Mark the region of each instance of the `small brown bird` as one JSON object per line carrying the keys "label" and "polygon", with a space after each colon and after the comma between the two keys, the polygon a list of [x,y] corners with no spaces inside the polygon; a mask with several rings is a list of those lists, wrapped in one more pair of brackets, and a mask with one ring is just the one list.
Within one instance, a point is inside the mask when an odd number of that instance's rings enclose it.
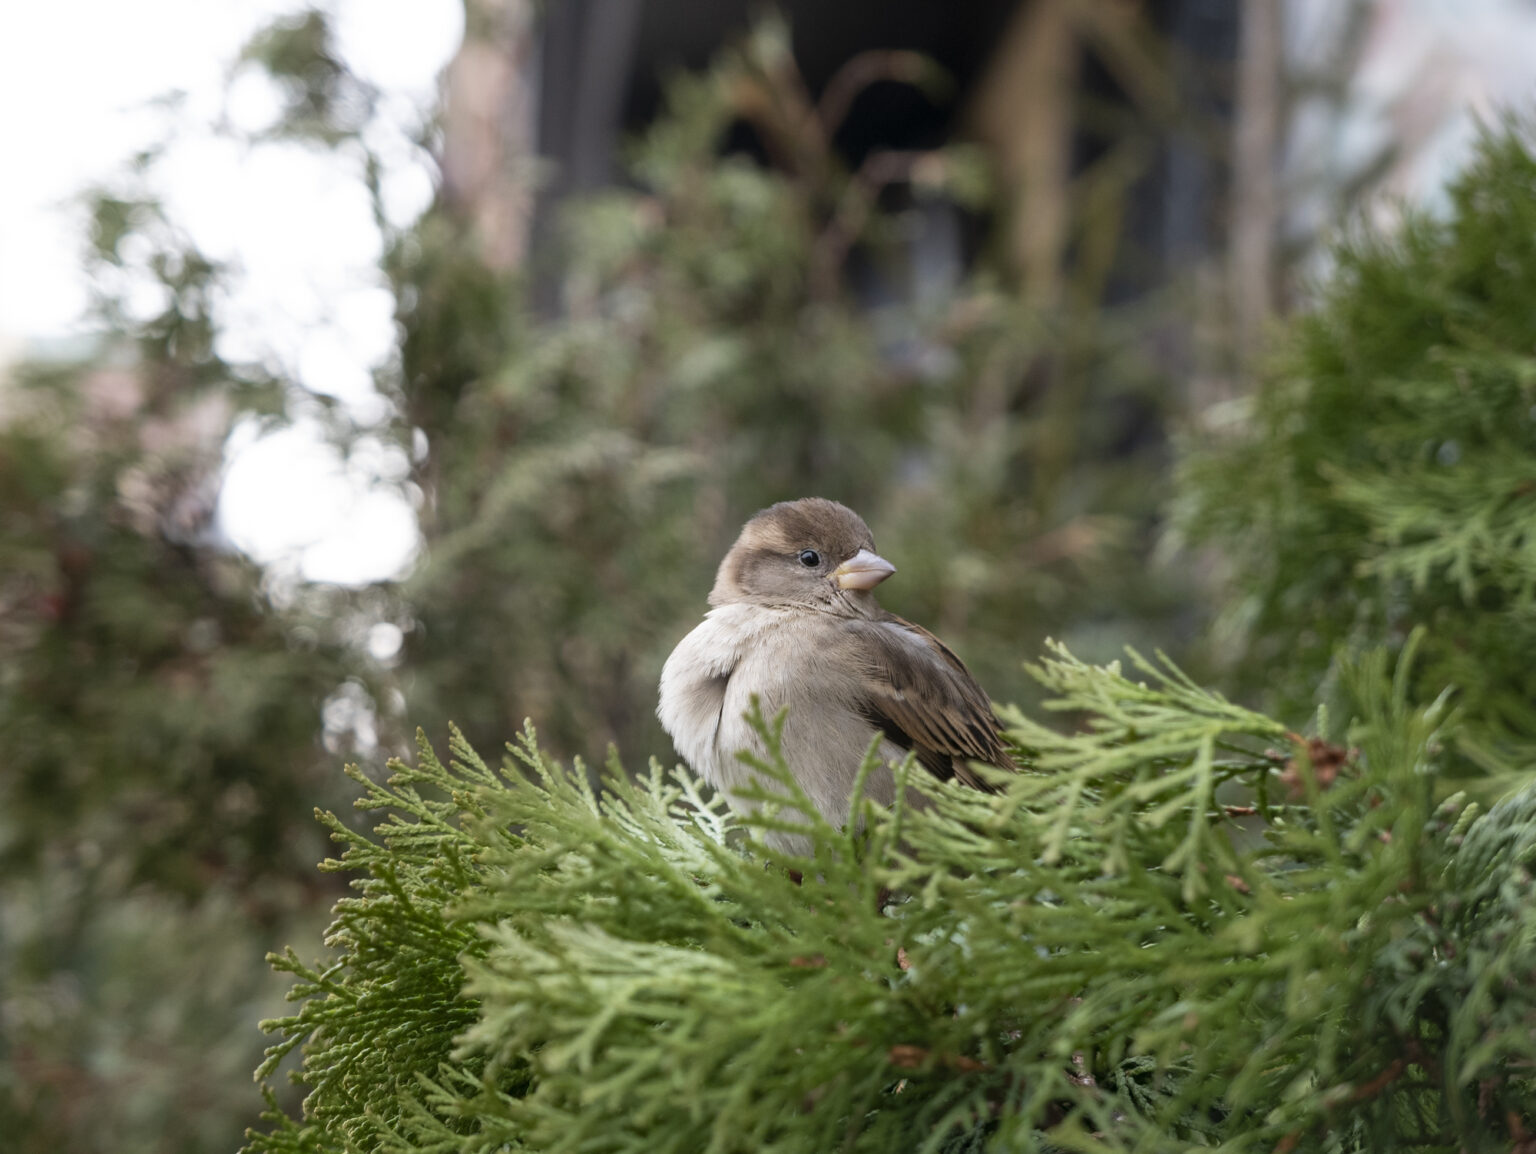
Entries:
{"label": "small brown bird", "polygon": [[[786,764],[824,817],[835,826],[846,823],[858,768],[875,734],[884,735],[878,752],[889,764],[910,753],[934,776],[988,789],[969,763],[1014,768],[988,698],[957,656],[931,633],[880,608],[872,591],[896,569],[876,553],[870,530],[857,513],[831,500],[809,498],[774,505],[750,519],[719,568],[705,619],[674,649],[661,674],[658,716],[684,759],[739,810],[747,807],[733,793],[752,782],[752,770],[735,756],[741,750],[763,754],[761,738],[743,719],[755,694],[766,718],[789,707],[781,742]],[[888,768],[870,776],[866,795],[887,806],[894,800],[894,780]],[[785,849],[799,848],[793,835],[769,834],[769,842]]]}

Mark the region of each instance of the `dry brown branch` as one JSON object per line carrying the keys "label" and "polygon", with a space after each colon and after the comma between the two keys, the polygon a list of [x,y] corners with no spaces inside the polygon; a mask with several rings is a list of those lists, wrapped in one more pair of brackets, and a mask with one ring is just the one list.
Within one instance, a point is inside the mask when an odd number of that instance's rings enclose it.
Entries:
{"label": "dry brown branch", "polygon": [[921,86],[923,80],[934,75],[933,66],[918,52],[891,50],[887,51],[867,51],[856,54],[838,69],[826,86],[817,107],[817,118],[826,137],[830,138],[842,124],[855,99],[869,86],[880,81],[891,81]]}

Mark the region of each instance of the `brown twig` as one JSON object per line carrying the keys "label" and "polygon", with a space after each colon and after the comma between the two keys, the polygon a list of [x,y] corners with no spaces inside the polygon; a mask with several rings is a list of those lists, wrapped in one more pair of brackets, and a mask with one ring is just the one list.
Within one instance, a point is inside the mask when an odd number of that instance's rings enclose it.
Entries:
{"label": "brown twig", "polygon": [[909,178],[921,163],[942,163],[942,159],[932,151],[884,150],[871,153],[856,172],[844,193],[830,222],[815,242],[812,257],[811,286],[813,294],[820,299],[829,299],[835,291],[837,274],[851,248],[862,232],[878,195],[886,186]]}
{"label": "brown twig", "polygon": [[[806,179],[806,144],[814,145],[818,142],[808,140],[801,130],[810,118],[784,113],[779,95],[761,77],[743,75],[732,78],[727,91],[729,104],[739,118],[754,127],[772,165],[792,178]],[[818,135],[815,125],[810,125],[811,133]]]}
{"label": "brown twig", "polygon": [[826,85],[817,107],[817,117],[827,138],[831,138],[842,124],[856,97],[872,84],[886,80],[918,86],[932,70],[923,56],[916,52],[896,50],[873,50],[858,53],[841,66]]}
{"label": "brown twig", "polygon": [[913,1044],[895,1044],[888,1049],[888,1060],[896,1067],[906,1069],[919,1069],[931,1060],[939,1064],[965,1072],[975,1072],[989,1069],[985,1063],[962,1055],[936,1055],[931,1051]]}
{"label": "brown twig", "polygon": [[1352,1095],[1352,1101],[1362,1101],[1374,1097],[1399,1077],[1409,1064],[1407,1058],[1397,1058],[1373,1079],[1355,1089]]}
{"label": "brown twig", "polygon": [[1300,800],[1306,793],[1306,783],[1302,764],[1307,765],[1311,771],[1312,783],[1319,792],[1328,789],[1343,772],[1353,769],[1360,750],[1330,743],[1319,737],[1304,738],[1290,732],[1288,736],[1298,748],[1296,753],[1285,765],[1278,777],[1279,781],[1286,786],[1292,800]]}

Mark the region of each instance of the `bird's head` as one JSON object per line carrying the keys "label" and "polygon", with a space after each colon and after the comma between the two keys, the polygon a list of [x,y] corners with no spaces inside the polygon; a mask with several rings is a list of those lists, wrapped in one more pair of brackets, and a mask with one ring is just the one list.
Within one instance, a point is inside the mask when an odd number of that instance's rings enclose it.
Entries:
{"label": "bird's head", "polygon": [[851,615],[865,615],[876,609],[872,589],[895,572],[895,567],[877,554],[868,526],[855,512],[836,502],[817,497],[772,505],[749,520],[721,564],[709,601],[712,606],[740,603],[801,606]]}

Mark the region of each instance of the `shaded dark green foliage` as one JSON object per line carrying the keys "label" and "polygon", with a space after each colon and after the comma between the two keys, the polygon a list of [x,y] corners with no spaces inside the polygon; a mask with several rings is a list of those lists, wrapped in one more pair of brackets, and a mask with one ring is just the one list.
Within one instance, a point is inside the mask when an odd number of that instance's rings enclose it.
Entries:
{"label": "shaded dark green foliage", "polygon": [[1343,246],[1316,308],[1281,345],[1241,427],[1212,437],[1185,465],[1179,525],[1189,539],[1217,544],[1232,561],[1235,596],[1225,616],[1236,645],[1236,674],[1292,707],[1311,698],[1341,649],[1384,641],[1400,645],[1417,624],[1428,629],[1416,670],[1422,701],[1449,685],[1468,722],[1459,741],[1463,755],[1485,767],[1528,763],[1536,742],[1536,631],[1536,333],[1529,304],[1536,293],[1536,165],[1529,125],[1513,122],[1487,132],[1474,163],[1454,183],[1445,220],[1411,214],[1395,233],[1356,236]]}
{"label": "shaded dark green foliage", "polygon": [[257,1101],[238,1078],[260,1047],[249,1018],[277,989],[250,961],[273,941],[312,934],[334,894],[311,871],[322,842],[304,827],[315,799],[335,791],[317,725],[320,705],[355,664],[339,624],[326,619],[342,599],[308,595],[282,616],[268,611],[254,566],[206,545],[211,479],[232,410],[226,389],[195,384],[209,366],[174,351],[198,348],[165,323],[167,342],[135,364],[37,374],[12,384],[0,444],[0,905],[0,1125],[10,1150],[203,1149],[233,1143]]}
{"label": "shaded dark green foliage", "polygon": [[210,308],[220,271],[171,227],[153,202],[102,195],[96,199],[92,262],[103,273],[100,309],[111,319],[125,316],[109,272],[121,268],[123,236],[136,235],[165,294],[165,305],[87,363],[19,369],[7,384],[7,410],[0,430],[0,618],[0,739],[11,771],[0,779],[0,868],[11,874],[52,856],[97,861],[101,876],[195,898],[211,883],[246,887],[259,878],[308,885],[310,852],[295,820],[307,807],[293,797],[323,784],[316,718],[321,701],[360,664],[344,636],[345,595],[316,590],[292,599],[286,614],[273,613],[258,568],[214,544],[212,521],[224,440],[236,415],[274,409],[281,391],[268,377],[224,363],[213,350],[216,327]]}
{"label": "shaded dark green foliage", "polygon": [[[282,620],[263,611],[254,567],[199,547],[211,494],[198,487],[221,445],[202,430],[185,392],[165,406],[159,439],[178,443],[146,450],[142,426],[112,416],[56,378],[31,384],[34,413],[0,428],[0,511],[7,520],[0,561],[8,604],[7,665],[0,677],[0,738],[12,769],[0,787],[5,822],[0,867],[13,870],[69,843],[91,842],[94,854],[125,883],[145,882],[193,896],[215,877],[247,882],[274,873],[305,879],[311,851],[288,842],[300,804],[285,798],[314,787],[322,753],[316,741],[316,712],[344,668],[334,646],[298,657],[289,634],[303,619]],[[84,385],[136,392],[141,378],[128,370],[100,369]]]}
{"label": "shaded dark green foliage", "polygon": [[[1356,709],[1349,752],[1335,780],[1321,769],[1327,748],[1194,686],[1176,670],[1135,660],[1138,682],[1057,651],[1034,671],[1058,708],[1087,719],[1075,736],[1011,714],[1010,733],[1030,755],[1000,798],[913,781],[935,799],[931,810],[863,808],[860,834],[814,823],[814,861],[777,855],[732,831],[783,822],[775,811],[738,823],[679,770],[628,779],[614,763],[602,794],[544,758],[529,731],[501,773],[493,773],[456,737],[451,768],[427,749],[359,803],[390,815],[372,839],[330,822],[348,848],[340,864],[366,873],[331,932],[336,951],[323,971],[280,960],[300,976],[298,1013],[271,1024],[285,1049],[305,1042],[308,1112],[253,1140],[251,1151],[326,1150],[746,1151],[1004,1149],[1180,1150],[1215,1143],[1232,1150],[1482,1149],[1535,1123],[1536,903],[1531,903],[1530,791],[1480,817],[1461,797],[1438,801],[1435,769],[1446,711],[1407,703],[1408,668],[1392,677],[1379,653],[1344,676]],[[760,766],[785,804],[814,813],[774,755]],[[1251,819],[1215,800],[1228,782],[1261,798]]]}
{"label": "shaded dark green foliage", "polygon": [[[224,363],[215,350],[223,270],[197,250],[150,198],[132,188],[92,195],[88,259],[97,276],[97,312],[112,335],[81,363],[22,367],[7,375],[0,420],[0,927],[0,1145],[19,1152],[229,1149],[261,1102],[240,1074],[261,1049],[250,1021],[281,989],[251,961],[275,941],[313,938],[336,892],[312,873],[322,842],[308,815],[325,794],[341,800],[321,738],[320,707],[345,679],[367,672],[350,631],[351,597],[336,590],[305,590],[275,607],[258,568],[217,543],[212,523],[224,442],[237,418],[280,411],[283,389],[265,373]],[[136,276],[162,290],[154,310],[124,303]]]}

